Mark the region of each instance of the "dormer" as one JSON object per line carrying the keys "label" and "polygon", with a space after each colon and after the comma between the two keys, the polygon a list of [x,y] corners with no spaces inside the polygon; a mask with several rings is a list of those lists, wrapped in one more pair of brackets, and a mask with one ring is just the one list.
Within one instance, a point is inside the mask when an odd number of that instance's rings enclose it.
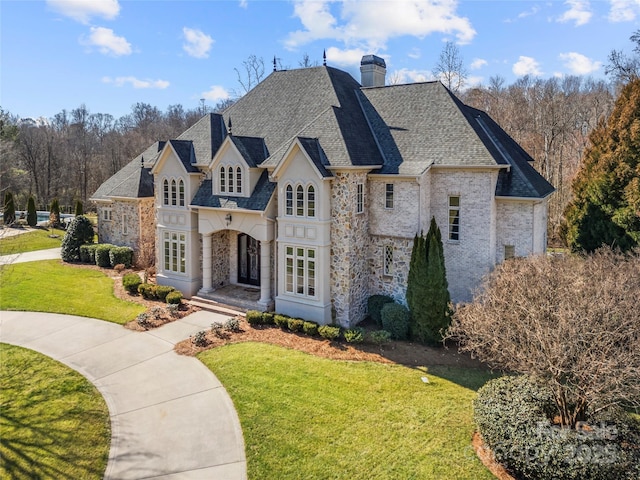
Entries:
{"label": "dormer", "polygon": [[258,181],[262,172],[258,165],[267,158],[268,154],[264,140],[260,138],[228,135],[214,156],[210,165],[212,188],[212,193],[216,195],[234,197],[249,197]]}

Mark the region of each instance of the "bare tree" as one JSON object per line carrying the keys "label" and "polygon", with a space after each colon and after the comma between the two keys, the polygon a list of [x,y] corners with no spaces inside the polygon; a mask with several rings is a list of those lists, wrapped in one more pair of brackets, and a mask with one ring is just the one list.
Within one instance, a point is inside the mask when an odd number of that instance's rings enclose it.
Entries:
{"label": "bare tree", "polygon": [[468,73],[464,66],[464,63],[458,47],[453,42],[447,42],[440,54],[439,59],[432,72],[435,77],[441,80],[446,87],[455,93],[461,90],[465,84]]}
{"label": "bare tree", "polygon": [[627,256],[607,250],[601,250],[586,258],[575,256],[556,258],[540,256],[534,258],[508,260],[488,276],[482,290],[473,302],[458,309],[448,335],[458,340],[463,351],[468,351],[494,368],[530,375],[543,381],[551,387],[562,425],[572,426],[598,411],[614,406],[640,406],[640,289],[640,252]]}
{"label": "bare tree", "polygon": [[247,93],[252,89],[264,78],[265,72],[265,67],[263,58],[252,54],[247,59],[243,61],[241,69],[234,68],[237,76],[237,80],[243,90],[243,94]]}
{"label": "bare tree", "polygon": [[309,54],[305,52],[302,57],[302,58],[298,63],[301,68],[304,68],[315,67],[319,65],[319,63],[316,59],[316,61],[311,61]]}
{"label": "bare tree", "polygon": [[627,56],[624,52],[616,50],[612,50],[608,57],[608,63],[605,68],[605,74],[612,75],[615,82],[625,84],[640,76],[640,30],[637,30],[629,39],[635,43],[634,52],[634,56]]}

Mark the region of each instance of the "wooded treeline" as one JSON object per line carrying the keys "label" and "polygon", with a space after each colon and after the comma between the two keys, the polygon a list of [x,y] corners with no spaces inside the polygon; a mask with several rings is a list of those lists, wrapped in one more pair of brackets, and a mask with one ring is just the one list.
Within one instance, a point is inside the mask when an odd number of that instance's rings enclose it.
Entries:
{"label": "wooded treeline", "polygon": [[[0,170],[0,187],[3,192],[8,189],[15,195],[17,209],[25,209],[29,195],[34,195],[39,209],[46,209],[53,198],[59,198],[61,206],[71,206],[79,199],[87,206],[87,200],[100,184],[155,141],[175,138],[208,111],[205,107],[186,111],[181,105],[170,106],[164,112],[146,103],[136,103],[129,114],[117,119],[106,113],[93,113],[84,105],[70,111],[62,111],[46,122],[20,121],[9,112],[0,111],[0,152],[2,159]],[[526,76],[508,86],[501,77],[492,77],[487,86],[477,87],[458,93],[464,102],[489,113],[535,160],[535,166],[557,189],[550,202],[549,223],[550,238],[554,237],[561,220],[563,211],[571,196],[571,182],[580,164],[582,154],[588,143],[588,135],[611,111],[614,101],[613,83],[578,76],[544,79]]]}

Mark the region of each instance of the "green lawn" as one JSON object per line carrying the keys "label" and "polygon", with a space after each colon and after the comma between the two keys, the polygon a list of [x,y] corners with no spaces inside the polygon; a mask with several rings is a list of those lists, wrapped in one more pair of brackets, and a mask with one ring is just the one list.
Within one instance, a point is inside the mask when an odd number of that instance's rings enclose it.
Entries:
{"label": "green lawn", "polygon": [[58,362],[34,351],[5,344],[0,344],[0,448],[0,478],[11,479],[102,479],[107,464],[110,441],[110,429],[108,409],[101,395],[83,376]]}
{"label": "green lawn", "polygon": [[0,255],[5,255],[40,250],[60,247],[63,238],[66,231],[57,229],[53,230],[54,235],[58,235],[58,238],[50,238],[52,231],[44,229],[38,229],[26,233],[0,238]]}
{"label": "green lawn", "polygon": [[95,318],[122,324],[132,320],[145,309],[141,304],[123,301],[113,296],[113,280],[97,270],[78,268],[71,265],[63,264],[58,259],[49,261],[31,262],[8,265],[2,268],[0,275],[0,310],[36,311],[69,314]]}
{"label": "green lawn", "polygon": [[[215,373],[232,397],[243,428],[250,479],[366,479],[402,480],[415,479],[489,479],[494,478],[477,458],[470,444],[473,427],[471,403],[477,389],[493,376],[487,371],[445,367],[431,367],[427,370],[367,362],[334,361],[271,345],[255,343],[242,343],[217,348],[199,354],[200,360]],[[428,385],[420,379],[426,375],[429,379]]]}

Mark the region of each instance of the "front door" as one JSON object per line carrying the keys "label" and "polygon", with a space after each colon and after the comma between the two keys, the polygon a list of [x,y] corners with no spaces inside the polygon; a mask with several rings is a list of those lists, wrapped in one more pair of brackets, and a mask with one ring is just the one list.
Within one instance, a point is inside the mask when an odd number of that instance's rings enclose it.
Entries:
{"label": "front door", "polygon": [[238,283],[260,286],[260,242],[248,235],[242,233],[238,235]]}

